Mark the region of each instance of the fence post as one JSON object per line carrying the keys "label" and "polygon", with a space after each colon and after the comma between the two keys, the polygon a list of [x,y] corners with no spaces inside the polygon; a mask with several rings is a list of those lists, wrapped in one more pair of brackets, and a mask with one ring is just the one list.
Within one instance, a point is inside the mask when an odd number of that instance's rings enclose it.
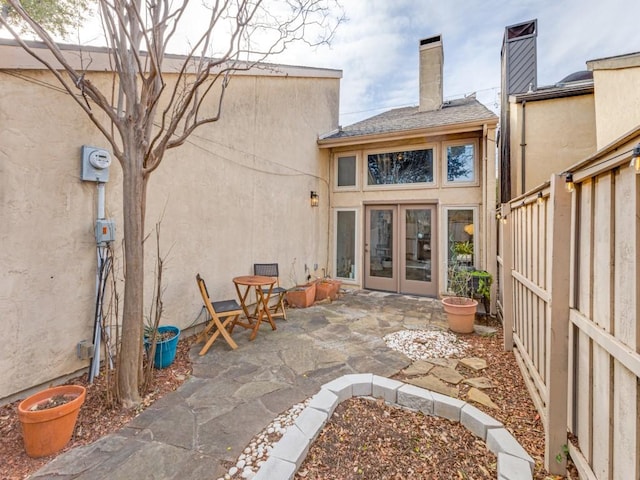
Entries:
{"label": "fence post", "polygon": [[503,325],[503,343],[505,351],[513,351],[513,336],[514,319],[513,312],[513,287],[512,272],[513,268],[512,247],[512,229],[513,221],[509,202],[501,205],[501,217],[506,220],[506,223],[501,222],[500,225],[502,231],[501,238],[503,243],[501,253],[503,265],[503,271],[502,286],[503,294],[502,303]]}
{"label": "fence post", "polygon": [[568,368],[569,297],[570,291],[571,210],[571,194],[564,190],[565,181],[561,175],[553,174],[551,178],[548,224],[547,228],[549,245],[547,260],[547,282],[550,300],[547,306],[547,339],[546,370],[549,376],[547,384],[548,397],[545,402],[546,406],[545,445],[545,467],[550,474],[566,475],[566,459],[564,453],[567,443]]}

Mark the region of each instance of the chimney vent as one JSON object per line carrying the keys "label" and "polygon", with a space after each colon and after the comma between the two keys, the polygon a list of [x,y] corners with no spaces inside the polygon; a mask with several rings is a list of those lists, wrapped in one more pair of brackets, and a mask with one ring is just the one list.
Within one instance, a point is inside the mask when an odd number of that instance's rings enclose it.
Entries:
{"label": "chimney vent", "polygon": [[419,111],[429,111],[441,109],[443,102],[443,63],[444,59],[441,35],[437,35],[420,40],[419,80],[420,86]]}

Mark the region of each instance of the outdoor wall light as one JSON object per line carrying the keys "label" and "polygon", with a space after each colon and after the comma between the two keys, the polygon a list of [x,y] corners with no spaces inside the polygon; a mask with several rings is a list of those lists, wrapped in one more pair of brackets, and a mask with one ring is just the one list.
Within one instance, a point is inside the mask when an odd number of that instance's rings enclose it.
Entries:
{"label": "outdoor wall light", "polygon": [[502,224],[505,224],[506,226],[507,220],[507,215],[503,216],[502,216],[501,220]]}
{"label": "outdoor wall light", "polygon": [[537,197],[537,204],[539,205],[543,205],[544,203],[544,199],[542,193],[543,192],[538,192]]}
{"label": "outdoor wall light", "polygon": [[572,193],[575,189],[575,185],[573,181],[573,178],[572,173],[567,172],[565,175],[565,185],[567,192]]}
{"label": "outdoor wall light", "polygon": [[502,216],[501,212],[499,210],[496,214],[496,220],[501,220]]}
{"label": "outdoor wall light", "polygon": [[311,191],[310,194],[310,202],[312,207],[318,207],[319,205],[319,196],[317,192],[313,191]]}
{"label": "outdoor wall light", "polygon": [[633,148],[631,160],[630,167],[634,168],[636,174],[640,174],[640,143]]}

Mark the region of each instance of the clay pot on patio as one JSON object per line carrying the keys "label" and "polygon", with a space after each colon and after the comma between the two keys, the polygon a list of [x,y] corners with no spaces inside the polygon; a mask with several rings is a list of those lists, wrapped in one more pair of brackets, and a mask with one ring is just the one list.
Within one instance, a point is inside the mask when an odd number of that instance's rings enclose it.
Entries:
{"label": "clay pot on patio", "polygon": [[457,333],[466,334],[474,332],[474,326],[475,318],[478,302],[472,298],[462,297],[443,297],[442,302],[447,318],[449,328],[452,332]]}
{"label": "clay pot on patio", "polygon": [[18,416],[22,427],[24,447],[27,455],[33,458],[48,456],[61,450],[70,440],[74,430],[80,408],[84,402],[86,395],[85,387],[77,385],[64,385],[44,390],[28,397],[18,404]]}
{"label": "clay pot on patio", "polygon": [[338,296],[342,282],[341,280],[331,279],[327,280],[332,286],[331,290],[329,295],[332,300],[335,300]]}
{"label": "clay pot on patio", "polygon": [[285,297],[288,305],[298,308],[306,308],[314,304],[316,293],[316,283],[308,283],[310,284],[296,286],[286,292]]}

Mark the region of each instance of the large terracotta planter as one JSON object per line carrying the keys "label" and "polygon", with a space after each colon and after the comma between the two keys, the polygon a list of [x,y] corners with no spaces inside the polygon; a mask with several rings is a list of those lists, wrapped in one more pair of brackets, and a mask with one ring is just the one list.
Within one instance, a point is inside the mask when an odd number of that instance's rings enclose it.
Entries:
{"label": "large terracotta planter", "polygon": [[442,302],[447,318],[449,328],[452,332],[465,334],[469,333],[473,333],[475,318],[478,302],[474,299],[463,297],[444,297]]}
{"label": "large terracotta planter", "polygon": [[335,286],[331,281],[325,280],[321,280],[316,283],[316,287],[315,300],[320,301],[329,298],[333,299],[332,294],[335,290]]}
{"label": "large terracotta planter", "polygon": [[[28,456],[35,458],[48,456],[62,449],[70,440],[74,430],[80,407],[84,402],[86,395],[85,387],[77,385],[64,385],[44,390],[28,397],[18,404],[18,416],[22,426],[24,446]],[[40,410],[32,410],[39,404],[45,403],[50,399],[62,395],[76,398],[61,405]]]}
{"label": "large terracotta planter", "polygon": [[332,285],[332,287],[329,295],[332,300],[335,300],[338,296],[339,291],[342,284],[342,280],[331,279],[327,281]]}
{"label": "large terracotta planter", "polygon": [[291,306],[299,308],[306,308],[310,306],[314,303],[316,294],[316,283],[311,283],[305,285],[297,286],[287,291],[285,296],[287,303]]}

